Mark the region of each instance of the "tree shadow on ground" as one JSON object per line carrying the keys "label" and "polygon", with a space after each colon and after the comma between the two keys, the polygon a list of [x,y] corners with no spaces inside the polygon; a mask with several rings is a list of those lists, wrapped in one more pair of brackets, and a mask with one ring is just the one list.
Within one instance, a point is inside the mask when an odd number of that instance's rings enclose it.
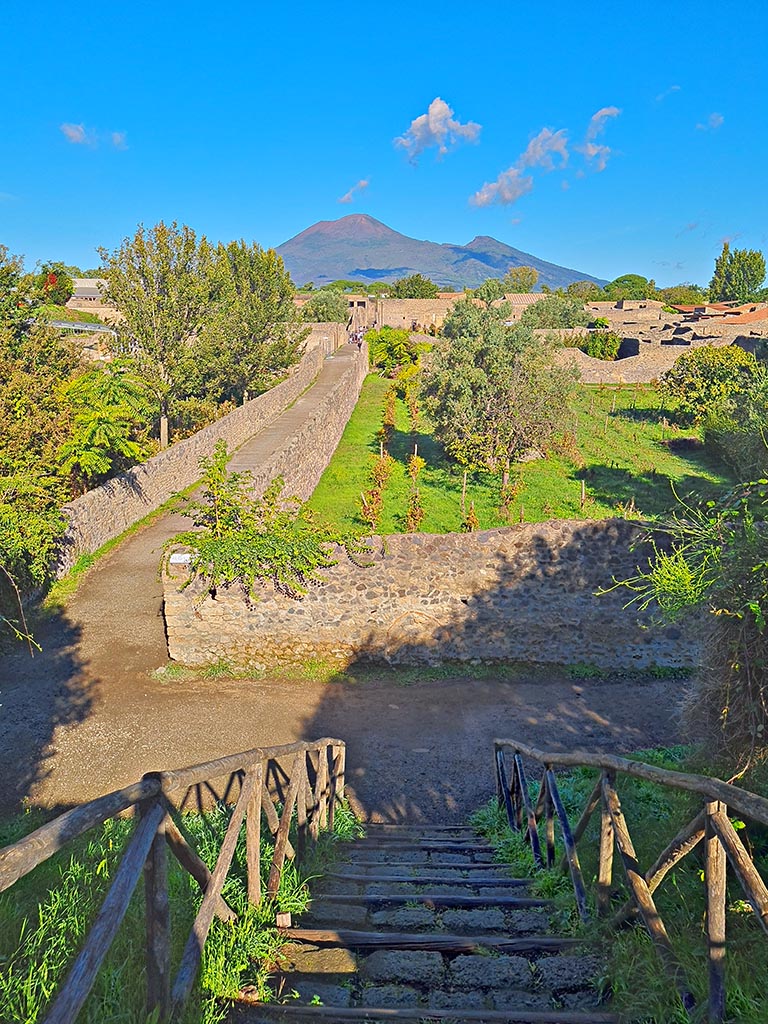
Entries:
{"label": "tree shadow on ground", "polygon": [[19,810],[23,803],[33,798],[36,790],[51,774],[50,761],[54,753],[53,743],[56,729],[84,722],[92,712],[96,681],[85,679],[84,665],[78,652],[80,629],[60,612],[32,625],[35,639],[43,649],[31,656],[26,645],[18,644],[0,653],[0,720],[2,724],[3,742],[0,748],[0,813],[10,813]]}
{"label": "tree shadow on ground", "polygon": [[[667,630],[663,644],[656,644],[656,635],[637,626],[637,612],[622,610],[629,596],[627,591],[594,598],[598,583],[610,588],[614,575],[627,576],[627,556],[618,557],[600,537],[596,524],[585,523],[571,544],[556,548],[542,535],[534,539],[531,555],[525,562],[498,552],[484,588],[461,599],[464,609],[454,614],[439,613],[430,599],[436,583],[413,570],[413,591],[422,603],[409,609],[405,598],[382,643],[380,627],[361,644],[351,664],[330,681],[314,713],[306,717],[302,735],[307,739],[330,735],[347,741],[347,777],[353,807],[368,820],[450,822],[461,820],[493,795],[492,744],[495,737],[511,737],[548,749],[584,749],[623,752],[678,741],[677,710],[681,683],[674,676],[678,668],[664,668],[665,650],[674,667],[680,630]],[[605,663],[605,650],[615,650],[615,667],[599,670],[593,662]],[[582,545],[593,544],[590,569],[583,566]],[[516,644],[523,656],[516,664],[512,659]],[[428,538],[424,538],[424,559],[429,559]],[[642,563],[647,549],[631,557]]]}
{"label": "tree shadow on ground", "polygon": [[[691,465],[691,471],[676,480],[671,480],[664,474],[657,473],[652,464],[640,472],[614,465],[610,466],[603,463],[593,463],[573,471],[572,479],[585,481],[587,498],[615,508],[632,506],[643,515],[652,516],[660,515],[673,509],[679,499],[699,505],[718,494],[731,483],[731,478],[721,463],[708,459],[709,466],[702,466],[703,459],[687,457],[686,453],[676,452],[679,458]],[[706,470],[719,476],[714,480],[705,475]],[[660,489],[660,482],[667,480],[668,488]]]}

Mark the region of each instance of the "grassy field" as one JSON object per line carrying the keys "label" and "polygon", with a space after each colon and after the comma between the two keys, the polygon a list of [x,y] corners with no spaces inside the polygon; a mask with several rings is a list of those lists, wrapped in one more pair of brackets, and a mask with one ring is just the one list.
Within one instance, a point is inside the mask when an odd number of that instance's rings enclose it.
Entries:
{"label": "grassy field", "polygon": [[[651,386],[581,386],[577,390],[569,439],[551,456],[517,466],[518,490],[508,521],[540,522],[550,518],[599,518],[623,514],[633,507],[642,516],[653,518],[674,504],[674,493],[702,498],[732,483],[728,470],[705,453],[694,429],[682,431],[665,422],[665,411]],[[397,463],[385,490],[380,533],[401,533],[410,485],[405,464],[415,445],[427,464],[419,481],[425,513],[421,532],[448,532],[460,529],[462,470],[447,457],[422,413],[420,430],[412,432],[406,406],[397,400],[396,428],[388,450]],[[360,399],[332,461],[308,504],[323,518],[348,528],[360,528],[360,492],[368,487],[371,462],[379,447],[375,435],[381,424],[384,396],[390,382],[372,374],[366,380]],[[468,478],[467,505],[472,500],[482,529],[507,525],[499,512],[499,479],[486,473],[472,473]],[[581,480],[586,488],[586,503],[581,507]]]}

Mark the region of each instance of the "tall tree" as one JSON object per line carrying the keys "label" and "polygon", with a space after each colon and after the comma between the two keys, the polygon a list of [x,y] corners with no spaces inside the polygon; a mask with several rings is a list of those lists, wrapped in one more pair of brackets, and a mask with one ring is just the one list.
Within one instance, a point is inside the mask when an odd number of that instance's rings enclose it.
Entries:
{"label": "tall tree", "polygon": [[314,323],[332,322],[339,323],[346,323],[350,314],[349,301],[341,290],[335,287],[329,287],[315,291],[309,300],[301,309],[301,313],[305,322]]}
{"label": "tall tree", "polygon": [[[257,244],[241,240],[217,247],[213,276],[214,286],[210,316],[200,335],[199,341],[212,364],[208,367],[218,380],[218,388],[205,396],[217,401],[230,400],[241,403],[246,396],[264,392],[298,360],[308,329],[303,326],[293,301],[295,289],[280,257],[271,249],[264,250]],[[189,349],[190,358],[196,359],[199,346],[197,340]]]}
{"label": "tall tree", "polygon": [[743,303],[754,300],[766,276],[766,265],[763,253],[758,250],[735,249],[731,251],[728,241],[725,241],[720,256],[716,259],[713,277],[710,283],[710,301],[735,301]]}
{"label": "tall tree", "polygon": [[579,326],[585,326],[589,321],[589,316],[584,309],[582,301],[571,296],[556,293],[552,293],[528,306],[524,311],[521,317],[521,323],[529,328],[567,329]]}
{"label": "tall tree", "polygon": [[44,303],[64,306],[72,294],[74,286],[72,277],[63,263],[59,262],[46,262],[41,265],[35,275],[35,285]]}
{"label": "tall tree", "polygon": [[424,372],[423,389],[425,404],[435,424],[436,434],[451,455],[463,464],[502,473],[505,483],[510,463],[532,447],[546,449],[562,426],[576,374],[573,369],[556,365],[547,346],[539,343],[525,327],[506,327],[497,309],[481,309],[467,302],[459,304],[446,321],[446,341],[436,347]]}
{"label": "tall tree", "polygon": [[418,273],[393,282],[390,293],[394,298],[435,298],[439,293],[439,287],[428,278]]}
{"label": "tall tree", "polygon": [[533,292],[540,276],[536,269],[528,266],[511,267],[503,279],[503,289],[504,293],[510,293],[523,294]]}
{"label": "tall tree", "polygon": [[606,297],[614,301],[625,300],[639,300],[652,298],[656,290],[654,279],[647,279],[641,275],[635,274],[627,274],[619,277],[605,286]]}
{"label": "tall tree", "polygon": [[141,224],[132,238],[126,238],[114,252],[99,248],[107,283],[106,298],[115,304],[123,318],[116,326],[118,331],[117,348],[119,353],[133,359],[141,374],[152,389],[160,410],[160,446],[168,445],[168,406],[181,387],[179,368],[190,340],[203,326],[211,299],[213,258],[211,248],[205,238],[198,239],[194,231],[187,226],[160,222],[148,231]]}
{"label": "tall tree", "polygon": [[585,279],[573,282],[568,285],[566,289],[567,294],[584,302],[598,301],[605,298],[605,292],[597,283]]}
{"label": "tall tree", "polygon": [[495,278],[489,278],[473,292],[476,297],[485,303],[486,307],[490,307],[494,302],[502,298],[506,292],[502,280]]}

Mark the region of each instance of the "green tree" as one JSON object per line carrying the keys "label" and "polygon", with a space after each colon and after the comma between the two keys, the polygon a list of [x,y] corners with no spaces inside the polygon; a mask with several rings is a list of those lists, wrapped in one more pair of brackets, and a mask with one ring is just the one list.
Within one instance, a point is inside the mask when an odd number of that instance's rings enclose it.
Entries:
{"label": "green tree", "polygon": [[745,303],[756,298],[766,275],[766,265],[763,253],[757,250],[735,249],[731,252],[729,242],[724,242],[720,256],[716,260],[714,272],[709,289],[709,297],[711,302],[726,301]]}
{"label": "green tree", "polygon": [[184,384],[179,369],[191,338],[203,328],[210,305],[213,282],[213,253],[205,238],[199,239],[190,227],[160,222],[148,231],[140,224],[133,238],[126,238],[115,251],[97,250],[104,264],[104,274],[107,284],[105,298],[115,304],[124,318],[115,325],[118,332],[117,353],[131,358],[154,394],[160,411],[160,446],[168,445],[168,405],[183,389]]}
{"label": "green tree", "polygon": [[755,356],[734,345],[719,348],[707,345],[684,352],[660,379],[660,388],[664,397],[676,403],[678,411],[683,419],[698,422],[716,409],[727,411],[733,401],[748,391],[761,372]]}
{"label": "green tree", "polygon": [[708,296],[707,289],[695,284],[686,282],[680,284],[658,289],[656,297],[667,304],[674,305],[701,305],[706,303]]}
{"label": "green tree", "polygon": [[734,470],[738,479],[747,479],[751,477],[768,477],[768,373],[763,365],[759,365],[757,373],[748,385],[747,390],[725,406],[709,411],[703,419],[703,432],[705,445]]}
{"label": "green tree", "polygon": [[622,341],[621,337],[614,332],[607,330],[592,331],[582,340],[578,341],[578,347],[590,357],[607,361],[612,361],[617,358]]}
{"label": "green tree", "polygon": [[241,403],[245,398],[265,391],[284,375],[286,370],[298,360],[308,329],[302,325],[294,303],[295,290],[281,258],[271,249],[265,250],[255,243],[249,245],[242,241],[217,246],[215,261],[211,305],[204,327],[188,347],[182,365],[191,385],[196,376],[200,382],[198,397],[219,402],[229,401]]}
{"label": "green tree", "polygon": [[533,292],[538,281],[539,277],[538,271],[534,268],[527,266],[519,266],[510,268],[505,275],[502,282],[503,286],[503,293],[509,293],[524,294]]}
{"label": "green tree", "polygon": [[595,282],[586,280],[571,282],[566,289],[566,294],[575,298],[584,303],[604,300],[606,297],[604,289]]}
{"label": "green tree", "polygon": [[385,326],[380,330],[366,332],[365,339],[369,348],[369,360],[371,365],[382,370],[389,375],[394,375],[397,371],[415,364],[418,360],[419,354],[419,347],[411,338],[409,330],[399,329]]}
{"label": "green tree", "polygon": [[439,293],[439,287],[428,278],[419,273],[397,280],[391,286],[390,293],[393,297],[404,299],[410,298],[414,299],[435,298]]}
{"label": "green tree", "polygon": [[612,301],[627,300],[639,300],[653,298],[656,290],[655,281],[636,274],[627,274],[619,277],[605,286],[604,290],[607,298]]}
{"label": "green tree", "polygon": [[64,306],[72,295],[74,286],[72,277],[63,263],[59,262],[46,262],[41,265],[35,276],[35,285],[43,303]]}
{"label": "green tree", "polygon": [[576,375],[574,371],[554,363],[551,349],[534,338],[530,330],[520,326],[506,327],[497,309],[480,309],[464,301],[446,320],[446,341],[436,346],[424,371],[422,388],[425,405],[434,422],[436,435],[449,453],[462,464],[501,473],[506,484],[510,463],[532,447],[546,450],[563,425]]}
{"label": "green tree", "polygon": [[494,302],[502,298],[506,292],[502,281],[497,278],[489,278],[474,291],[474,296],[484,302],[486,307],[490,307]]}
{"label": "green tree", "polygon": [[23,328],[25,322],[29,317],[33,303],[24,273],[23,260],[21,256],[11,254],[5,245],[0,244],[0,329],[10,330],[18,334]]}
{"label": "green tree", "polygon": [[58,449],[58,460],[63,471],[72,477],[75,489],[83,490],[98,483],[116,471],[123,471],[133,464],[144,459],[148,453],[146,438],[152,402],[146,386],[125,361],[116,360],[106,366],[91,369],[67,383],[62,392],[74,415],[72,431]]}
{"label": "green tree", "polygon": [[314,292],[309,300],[301,309],[302,318],[306,322],[322,323],[326,322],[347,323],[350,314],[349,301],[341,290],[328,287]]}
{"label": "green tree", "polygon": [[581,301],[571,296],[556,293],[552,293],[527,307],[522,314],[520,322],[525,326],[532,328],[557,329],[566,329],[578,326],[585,326],[589,321],[589,316],[584,309]]}

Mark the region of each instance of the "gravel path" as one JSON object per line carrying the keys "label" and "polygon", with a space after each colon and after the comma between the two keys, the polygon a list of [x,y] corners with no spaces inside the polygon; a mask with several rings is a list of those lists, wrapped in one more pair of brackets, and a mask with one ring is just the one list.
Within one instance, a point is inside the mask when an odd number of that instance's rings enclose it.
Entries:
{"label": "gravel path", "polygon": [[[160,680],[152,672],[167,662],[158,564],[163,543],[189,524],[181,515],[166,515],[110,552],[87,575],[65,611],[37,631],[44,652],[32,659],[20,648],[0,660],[0,786],[0,806],[8,811],[24,799],[47,806],[62,806],[90,799],[139,777],[143,772],[193,763],[249,747],[333,734],[347,741],[350,790],[362,813],[380,820],[457,821],[491,794],[490,743],[495,735],[516,735],[531,742],[630,750],[646,745],[674,742],[677,732],[673,711],[679,684],[654,680],[600,680],[576,684],[561,670],[522,669],[510,678],[460,676],[437,679],[388,670],[361,672],[357,683],[320,683],[301,680]],[[316,400],[357,353],[346,348],[327,361],[318,382],[281,419],[242,448],[237,456],[237,470],[257,465],[313,408]]]}

